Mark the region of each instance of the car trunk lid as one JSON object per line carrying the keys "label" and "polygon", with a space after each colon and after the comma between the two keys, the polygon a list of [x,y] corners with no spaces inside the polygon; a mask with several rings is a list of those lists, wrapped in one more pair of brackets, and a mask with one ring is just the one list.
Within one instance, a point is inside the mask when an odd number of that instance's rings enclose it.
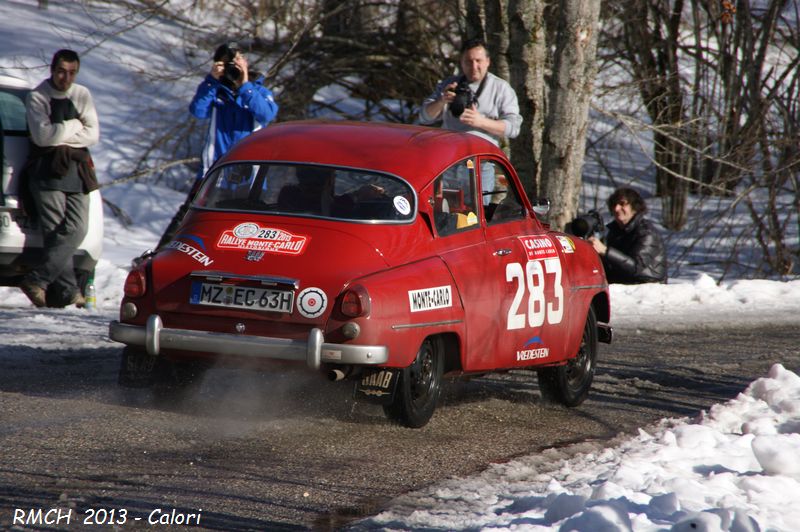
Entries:
{"label": "car trunk lid", "polygon": [[388,266],[374,245],[341,228],[342,222],[298,218],[254,216],[201,212],[195,213],[172,242],[153,258],[152,283],[157,295],[155,304],[158,313],[170,313],[310,325],[323,323],[330,313],[333,302],[349,281]]}

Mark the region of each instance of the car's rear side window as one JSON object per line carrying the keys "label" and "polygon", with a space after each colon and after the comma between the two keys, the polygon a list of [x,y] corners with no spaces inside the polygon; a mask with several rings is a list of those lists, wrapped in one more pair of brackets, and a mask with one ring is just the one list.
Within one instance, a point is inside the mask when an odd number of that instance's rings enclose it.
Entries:
{"label": "car's rear side window", "polygon": [[480,227],[477,216],[478,210],[476,198],[476,184],[475,161],[472,157],[449,167],[434,181],[434,219],[438,234],[443,236]]}
{"label": "car's rear side window", "polygon": [[9,135],[27,135],[27,130],[26,113],[24,100],[27,90],[17,89],[0,88],[0,122],[2,125],[3,133]]}
{"label": "car's rear side window", "polygon": [[203,208],[261,212],[265,213],[330,218],[356,221],[383,222],[409,221],[414,218],[416,197],[409,183],[394,176],[363,170],[325,166],[276,163],[236,163],[220,167],[207,176],[194,204]]}

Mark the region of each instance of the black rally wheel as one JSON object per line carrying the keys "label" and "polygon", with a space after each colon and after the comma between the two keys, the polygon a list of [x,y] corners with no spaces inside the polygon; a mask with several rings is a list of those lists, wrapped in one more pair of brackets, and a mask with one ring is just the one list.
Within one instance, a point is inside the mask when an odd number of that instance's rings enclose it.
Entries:
{"label": "black rally wheel", "polygon": [[200,360],[184,360],[178,361],[168,360],[160,356],[153,371],[153,382],[151,388],[155,402],[160,405],[166,405],[179,402],[198,389],[206,372],[210,367],[210,363]]}
{"label": "black rally wheel", "polygon": [[598,340],[596,319],[593,309],[589,308],[580,346],[576,357],[570,360],[566,365],[538,370],[538,381],[543,400],[547,402],[557,402],[569,407],[574,407],[579,405],[587,398],[593,379],[598,348]]}
{"label": "black rally wheel", "polygon": [[428,423],[435,410],[441,390],[444,361],[444,349],[442,339],[434,337],[425,339],[413,363],[402,370],[393,402],[384,406],[384,411],[387,417],[411,428],[419,428]]}

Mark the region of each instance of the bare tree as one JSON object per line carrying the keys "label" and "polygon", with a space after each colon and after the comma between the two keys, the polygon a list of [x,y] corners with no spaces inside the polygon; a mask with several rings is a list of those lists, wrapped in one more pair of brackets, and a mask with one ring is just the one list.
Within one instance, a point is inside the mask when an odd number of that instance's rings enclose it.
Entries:
{"label": "bare tree", "polygon": [[523,123],[519,136],[510,142],[512,160],[530,196],[535,197],[546,194],[539,182],[545,110],[545,75],[547,70],[546,45],[543,13],[544,3],[540,1],[510,0],[508,4],[508,37],[509,80],[518,97]]}
{"label": "bare tree", "polygon": [[588,119],[588,112],[596,71],[597,28],[601,2],[590,0],[564,0],[559,3],[561,14],[556,32],[555,50],[553,60],[553,73],[550,85],[542,151],[542,187],[551,201],[550,224],[557,228],[563,228],[576,214],[580,193]]}
{"label": "bare tree", "polygon": [[[608,5],[603,43],[606,68],[617,65],[631,72],[651,124],[642,127],[653,139],[653,166],[657,179],[657,193],[662,196],[662,221],[667,228],[698,234],[697,245],[709,246],[706,236],[709,227],[717,227],[734,246],[728,258],[713,257],[738,272],[790,274],[798,258],[798,245],[789,235],[796,232],[789,220],[797,220],[798,132],[798,50],[798,1],[774,0],[757,4],[724,0],[634,0]],[[703,214],[703,197],[697,198],[694,213],[686,210],[689,192],[730,197],[735,205],[745,205],[754,225],[742,229],[730,226],[728,209],[721,209],[713,221]],[[637,119],[633,116],[623,119],[628,124]],[[787,198],[796,199],[787,205]]]}

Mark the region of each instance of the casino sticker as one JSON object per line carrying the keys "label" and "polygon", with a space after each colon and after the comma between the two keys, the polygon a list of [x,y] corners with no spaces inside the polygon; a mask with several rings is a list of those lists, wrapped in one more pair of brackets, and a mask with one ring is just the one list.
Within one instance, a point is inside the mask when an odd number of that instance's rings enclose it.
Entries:
{"label": "casino sticker", "polygon": [[301,291],[298,296],[297,305],[297,309],[302,316],[308,318],[315,318],[321,315],[325,310],[327,306],[327,297],[321,289],[314,287],[310,287]]}

